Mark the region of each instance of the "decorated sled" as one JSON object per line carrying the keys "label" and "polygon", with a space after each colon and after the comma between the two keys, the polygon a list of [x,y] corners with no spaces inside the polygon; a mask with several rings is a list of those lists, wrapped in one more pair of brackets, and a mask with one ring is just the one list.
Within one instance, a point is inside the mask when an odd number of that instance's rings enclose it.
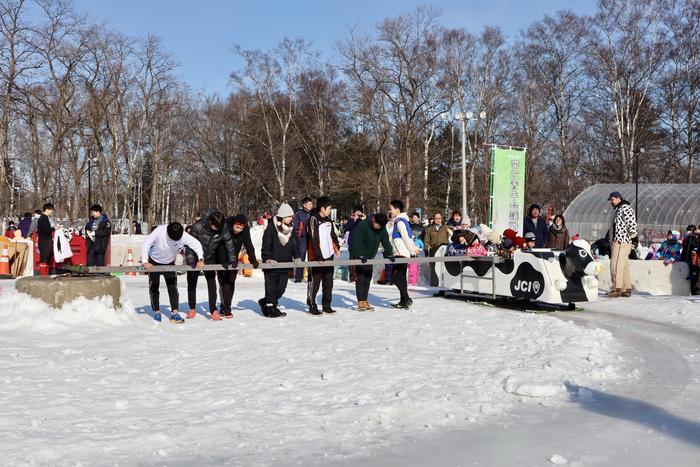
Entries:
{"label": "decorated sled", "polygon": [[445,297],[490,302],[497,305],[527,310],[574,310],[576,302],[596,301],[598,294],[598,282],[595,276],[600,268],[591,254],[590,245],[582,240],[576,240],[563,251],[545,249],[517,250],[510,259],[465,257],[463,262],[436,263],[436,272],[441,279]]}

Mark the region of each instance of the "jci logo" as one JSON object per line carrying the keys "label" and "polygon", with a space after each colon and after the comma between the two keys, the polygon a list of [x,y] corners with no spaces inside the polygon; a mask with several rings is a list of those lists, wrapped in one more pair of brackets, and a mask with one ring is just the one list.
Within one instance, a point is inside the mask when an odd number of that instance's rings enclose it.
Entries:
{"label": "jci logo", "polygon": [[522,263],[518,268],[513,277],[510,283],[510,290],[513,297],[518,298],[535,299],[541,296],[544,291],[544,276],[529,263]]}

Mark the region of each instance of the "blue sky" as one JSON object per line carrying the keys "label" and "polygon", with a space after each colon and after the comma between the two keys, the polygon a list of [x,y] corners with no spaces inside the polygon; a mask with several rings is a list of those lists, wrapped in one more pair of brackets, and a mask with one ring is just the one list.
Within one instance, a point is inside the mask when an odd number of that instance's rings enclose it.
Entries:
{"label": "blue sky", "polygon": [[232,52],[232,45],[236,43],[247,49],[254,48],[269,49],[283,38],[301,36],[312,42],[313,46],[327,58],[333,57],[333,44],[344,37],[351,28],[369,32],[383,18],[413,11],[418,5],[434,5],[442,10],[441,24],[450,27],[463,27],[476,33],[486,25],[500,25],[510,40],[518,36],[519,31],[546,14],[567,8],[582,14],[592,13],[595,8],[595,0],[492,0],[488,1],[466,0],[347,0],[343,1],[327,0],[264,0],[260,1],[218,0],[74,0],[76,10],[127,34],[138,37],[152,33],[163,38],[164,45],[180,65],[178,73],[194,90],[225,95],[230,89],[228,76],[240,63]]}

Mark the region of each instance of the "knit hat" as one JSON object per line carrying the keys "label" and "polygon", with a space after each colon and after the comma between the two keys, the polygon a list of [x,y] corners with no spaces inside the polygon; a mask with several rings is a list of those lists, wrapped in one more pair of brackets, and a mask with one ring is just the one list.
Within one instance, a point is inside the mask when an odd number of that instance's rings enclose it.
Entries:
{"label": "knit hat", "polygon": [[248,221],[247,217],[244,214],[240,213],[242,214],[238,214],[233,217],[233,225],[238,224],[243,226],[247,226],[248,225]]}
{"label": "knit hat", "polygon": [[492,230],[486,234],[487,241],[494,245],[497,245],[501,243],[501,238],[497,231]]}
{"label": "knit hat", "polygon": [[513,240],[516,238],[517,234],[517,232],[511,229],[505,229],[503,233],[503,237]]}
{"label": "knit hat", "polygon": [[671,230],[673,231],[669,231],[669,234],[671,234],[673,240],[678,241],[680,238],[680,232],[676,230]]}
{"label": "knit hat", "polygon": [[522,248],[523,247],[525,243],[525,239],[523,237],[517,236],[514,240],[514,242],[518,248]]}
{"label": "knit hat", "polygon": [[476,234],[468,230],[465,230],[463,234],[466,241],[466,243],[468,246],[472,244],[472,243],[476,237]]}
{"label": "knit hat", "polygon": [[280,218],[292,217],[294,214],[294,212],[290,205],[286,203],[282,203],[280,206],[276,215]]}

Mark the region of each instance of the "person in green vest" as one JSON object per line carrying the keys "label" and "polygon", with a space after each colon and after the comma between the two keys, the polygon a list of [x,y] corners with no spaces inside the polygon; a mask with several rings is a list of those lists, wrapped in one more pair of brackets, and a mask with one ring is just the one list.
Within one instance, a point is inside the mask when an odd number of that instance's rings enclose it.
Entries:
{"label": "person in green vest", "polygon": [[[380,242],[384,250],[384,257],[393,260],[393,250],[386,227],[388,220],[386,215],[381,213],[376,213],[361,221],[357,225],[354,231],[353,240],[350,247],[350,251],[351,257],[358,258],[364,263],[369,259],[373,259],[377,254]],[[368,302],[368,294],[373,275],[373,265],[362,265],[356,267],[356,279],[355,284],[358,303],[358,311],[372,311],[375,309]]]}

